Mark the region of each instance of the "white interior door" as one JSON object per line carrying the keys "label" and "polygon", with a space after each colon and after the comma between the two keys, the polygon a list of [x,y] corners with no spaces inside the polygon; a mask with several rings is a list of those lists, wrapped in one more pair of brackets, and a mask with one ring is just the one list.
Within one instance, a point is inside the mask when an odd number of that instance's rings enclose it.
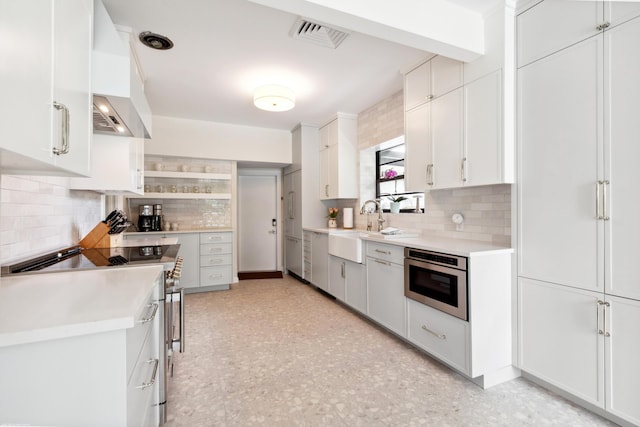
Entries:
{"label": "white interior door", "polygon": [[240,272],[277,271],[277,176],[248,175],[244,176],[240,175],[239,179],[238,192],[238,209],[239,223],[238,232],[239,268]]}

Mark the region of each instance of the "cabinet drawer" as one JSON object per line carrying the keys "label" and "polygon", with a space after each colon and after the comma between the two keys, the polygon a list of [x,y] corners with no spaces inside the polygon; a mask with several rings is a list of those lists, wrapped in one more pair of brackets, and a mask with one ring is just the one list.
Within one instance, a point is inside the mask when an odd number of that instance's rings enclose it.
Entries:
{"label": "cabinet drawer", "polygon": [[311,278],[312,269],[311,262],[305,259],[304,266],[304,277],[306,280],[310,280]]}
{"label": "cabinet drawer", "polygon": [[367,256],[379,259],[388,261],[394,263],[404,265],[404,248],[400,246],[397,246],[368,241],[366,247],[366,252]]}
{"label": "cabinet drawer", "polygon": [[200,257],[207,255],[216,254],[232,254],[232,244],[228,243],[222,243],[218,244],[200,244]]}
{"label": "cabinet drawer", "polygon": [[415,301],[408,299],[409,318],[408,327],[408,339],[434,356],[465,373],[469,374],[468,359],[468,323]]}
{"label": "cabinet drawer", "polygon": [[127,425],[134,426],[140,426],[144,425],[144,421],[147,416],[149,407],[156,403],[151,400],[157,387],[158,387],[160,371],[158,349],[158,344],[151,334],[145,342],[141,353],[138,359],[127,387]]}
{"label": "cabinet drawer", "polygon": [[232,254],[222,254],[220,255],[204,255],[200,257],[200,266],[205,267],[223,265],[232,265]]}
{"label": "cabinet drawer", "polygon": [[211,233],[200,233],[200,244],[217,243],[231,243],[233,239],[232,238],[232,232],[215,232]]}
{"label": "cabinet drawer", "polygon": [[148,335],[153,326],[161,308],[158,302],[152,300],[151,296],[147,301],[137,317],[134,327],[127,330],[126,335],[126,354],[127,378],[130,379],[132,372],[142,348],[144,342],[148,339]]}
{"label": "cabinet drawer", "polygon": [[201,286],[208,286],[224,284],[230,284],[232,281],[232,266],[220,266],[218,267],[205,267],[200,269],[200,274]]}

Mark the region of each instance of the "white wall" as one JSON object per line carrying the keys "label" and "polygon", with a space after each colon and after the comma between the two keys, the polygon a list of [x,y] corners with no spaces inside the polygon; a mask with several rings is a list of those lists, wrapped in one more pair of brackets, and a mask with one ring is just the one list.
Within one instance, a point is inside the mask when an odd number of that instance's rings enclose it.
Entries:
{"label": "white wall", "polygon": [[292,148],[290,131],[261,128],[195,120],[158,116],[153,116],[153,139],[145,141],[145,154],[214,159],[284,164],[289,164],[292,160]]}

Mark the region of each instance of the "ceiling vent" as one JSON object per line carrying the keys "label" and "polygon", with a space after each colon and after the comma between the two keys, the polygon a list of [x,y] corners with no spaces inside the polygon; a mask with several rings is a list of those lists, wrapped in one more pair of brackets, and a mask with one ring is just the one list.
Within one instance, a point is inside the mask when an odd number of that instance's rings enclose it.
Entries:
{"label": "ceiling vent", "polygon": [[306,20],[302,17],[298,17],[290,32],[290,36],[294,38],[306,41],[322,46],[335,49],[345,40],[350,33]]}

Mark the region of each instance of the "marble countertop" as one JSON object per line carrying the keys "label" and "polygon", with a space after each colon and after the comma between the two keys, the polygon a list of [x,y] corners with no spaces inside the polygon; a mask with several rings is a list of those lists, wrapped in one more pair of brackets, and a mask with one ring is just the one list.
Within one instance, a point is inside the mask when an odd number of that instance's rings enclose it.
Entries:
{"label": "marble countertop", "polygon": [[513,248],[486,242],[460,239],[421,234],[416,237],[399,237],[387,238],[379,233],[355,229],[315,228],[306,226],[303,230],[326,234],[337,233],[353,233],[363,240],[405,247],[427,250],[468,257],[502,253],[514,253]]}
{"label": "marble countertop", "polygon": [[129,328],[133,327],[143,305],[153,290],[158,276],[163,271],[160,265],[138,267],[72,271],[3,277],[0,281],[0,347],[29,343]]}

